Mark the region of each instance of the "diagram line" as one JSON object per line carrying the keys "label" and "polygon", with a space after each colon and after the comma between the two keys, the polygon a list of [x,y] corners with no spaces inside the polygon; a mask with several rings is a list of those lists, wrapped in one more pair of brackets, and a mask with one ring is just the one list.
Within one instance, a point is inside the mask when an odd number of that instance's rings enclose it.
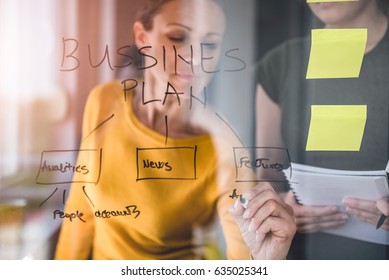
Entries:
{"label": "diagram line", "polygon": [[165,115],[165,136],[166,134],[165,141],[165,146],[167,146],[168,138],[168,117],[169,116]]}
{"label": "diagram line", "polygon": [[58,186],[46,199],[38,206],[40,207],[54,195],[58,189]]}
{"label": "diagram line", "polygon": [[65,205],[66,199],[66,188],[63,192],[63,198],[62,196],[63,201],[63,205]]}
{"label": "diagram line", "polygon": [[111,115],[111,116],[106,119],[96,126],[97,127],[93,129],[82,141],[82,142],[86,140],[90,135],[102,126],[107,122],[110,120],[114,117],[114,114]]}
{"label": "diagram line", "polygon": [[85,195],[92,205],[94,209],[95,207],[95,205],[94,204],[86,192],[85,188],[87,187],[85,186],[82,187],[82,188]]}
{"label": "diagram line", "polygon": [[244,144],[243,143],[243,142],[238,135],[230,125],[217,113],[214,114],[220,119],[220,120],[226,124],[235,135],[240,143],[241,143],[242,147],[245,147],[246,148]]}

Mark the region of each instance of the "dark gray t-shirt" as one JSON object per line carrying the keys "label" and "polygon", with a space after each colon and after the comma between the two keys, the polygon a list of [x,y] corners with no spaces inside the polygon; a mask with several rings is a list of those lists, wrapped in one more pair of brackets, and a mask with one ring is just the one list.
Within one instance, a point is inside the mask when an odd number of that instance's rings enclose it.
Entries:
{"label": "dark gray t-shirt", "polygon": [[[258,63],[255,70],[256,82],[262,85],[270,98],[279,105],[282,111],[282,121],[281,126],[282,140],[289,152],[291,161],[316,166],[328,168],[355,170],[384,170],[388,161],[389,95],[389,27],[384,37],[374,49],[364,56],[359,78],[335,79],[305,79],[307,70],[310,50],[310,37],[290,40],[271,51]],[[305,151],[311,115],[311,105],[367,105],[367,120],[360,152],[327,152]],[[296,258],[323,259],[372,259],[389,258],[387,247],[365,242],[356,241],[326,234],[318,233],[319,234],[297,235],[291,253]]]}

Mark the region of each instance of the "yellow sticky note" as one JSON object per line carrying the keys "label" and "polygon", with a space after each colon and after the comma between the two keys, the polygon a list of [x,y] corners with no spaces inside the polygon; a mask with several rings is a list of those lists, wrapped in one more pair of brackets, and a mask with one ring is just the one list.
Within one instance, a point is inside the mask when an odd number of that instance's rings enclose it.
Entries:
{"label": "yellow sticky note", "polygon": [[358,0],[307,0],[307,3],[311,3],[324,2],[347,2],[360,1]]}
{"label": "yellow sticky note", "polygon": [[311,110],[311,118],[306,149],[308,151],[359,151],[361,146],[362,141],[367,118],[367,105],[312,105]]}
{"label": "yellow sticky note", "polygon": [[334,78],[358,78],[360,73],[361,68],[367,41],[367,29],[313,29],[310,55],[306,78],[309,79]]}

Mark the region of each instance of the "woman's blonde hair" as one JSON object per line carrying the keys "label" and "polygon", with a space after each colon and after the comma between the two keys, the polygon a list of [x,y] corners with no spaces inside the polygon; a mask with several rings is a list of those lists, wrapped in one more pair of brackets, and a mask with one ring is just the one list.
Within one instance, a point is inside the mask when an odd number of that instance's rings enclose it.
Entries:
{"label": "woman's blonde hair", "polygon": [[144,5],[139,9],[136,16],[136,20],[141,22],[146,30],[150,31],[153,27],[153,21],[154,17],[158,14],[161,9],[162,6],[169,2],[174,1],[172,0],[146,0]]}
{"label": "woman's blonde hair", "polygon": [[[153,27],[153,20],[155,16],[159,13],[163,5],[174,0],[145,0],[143,5],[142,6],[138,11],[136,17],[136,21],[138,21],[142,23],[144,27],[147,31],[151,30]],[[222,6],[220,0],[209,0],[218,3],[221,8]],[[194,1],[196,0],[191,0]]]}

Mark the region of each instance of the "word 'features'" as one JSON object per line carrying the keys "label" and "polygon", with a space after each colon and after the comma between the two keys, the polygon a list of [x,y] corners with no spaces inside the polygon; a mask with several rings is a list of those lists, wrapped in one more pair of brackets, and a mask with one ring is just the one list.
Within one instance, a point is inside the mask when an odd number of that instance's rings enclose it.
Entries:
{"label": "word 'features'", "polygon": [[[283,173],[291,164],[290,157],[287,149],[279,147],[233,147],[234,153],[236,176],[235,183],[244,182],[261,182],[265,181],[270,182],[287,182],[288,178],[285,176],[291,176],[291,168],[289,174]],[[256,176],[252,176],[254,172]]]}
{"label": "word 'features'", "polygon": [[272,169],[276,170],[278,172],[283,170],[284,168],[282,164],[278,163],[269,163],[270,159],[268,158],[258,158],[253,161],[248,158],[249,157],[243,156],[245,157],[240,158],[240,164],[239,168],[241,168],[244,166],[248,168],[255,168]]}

